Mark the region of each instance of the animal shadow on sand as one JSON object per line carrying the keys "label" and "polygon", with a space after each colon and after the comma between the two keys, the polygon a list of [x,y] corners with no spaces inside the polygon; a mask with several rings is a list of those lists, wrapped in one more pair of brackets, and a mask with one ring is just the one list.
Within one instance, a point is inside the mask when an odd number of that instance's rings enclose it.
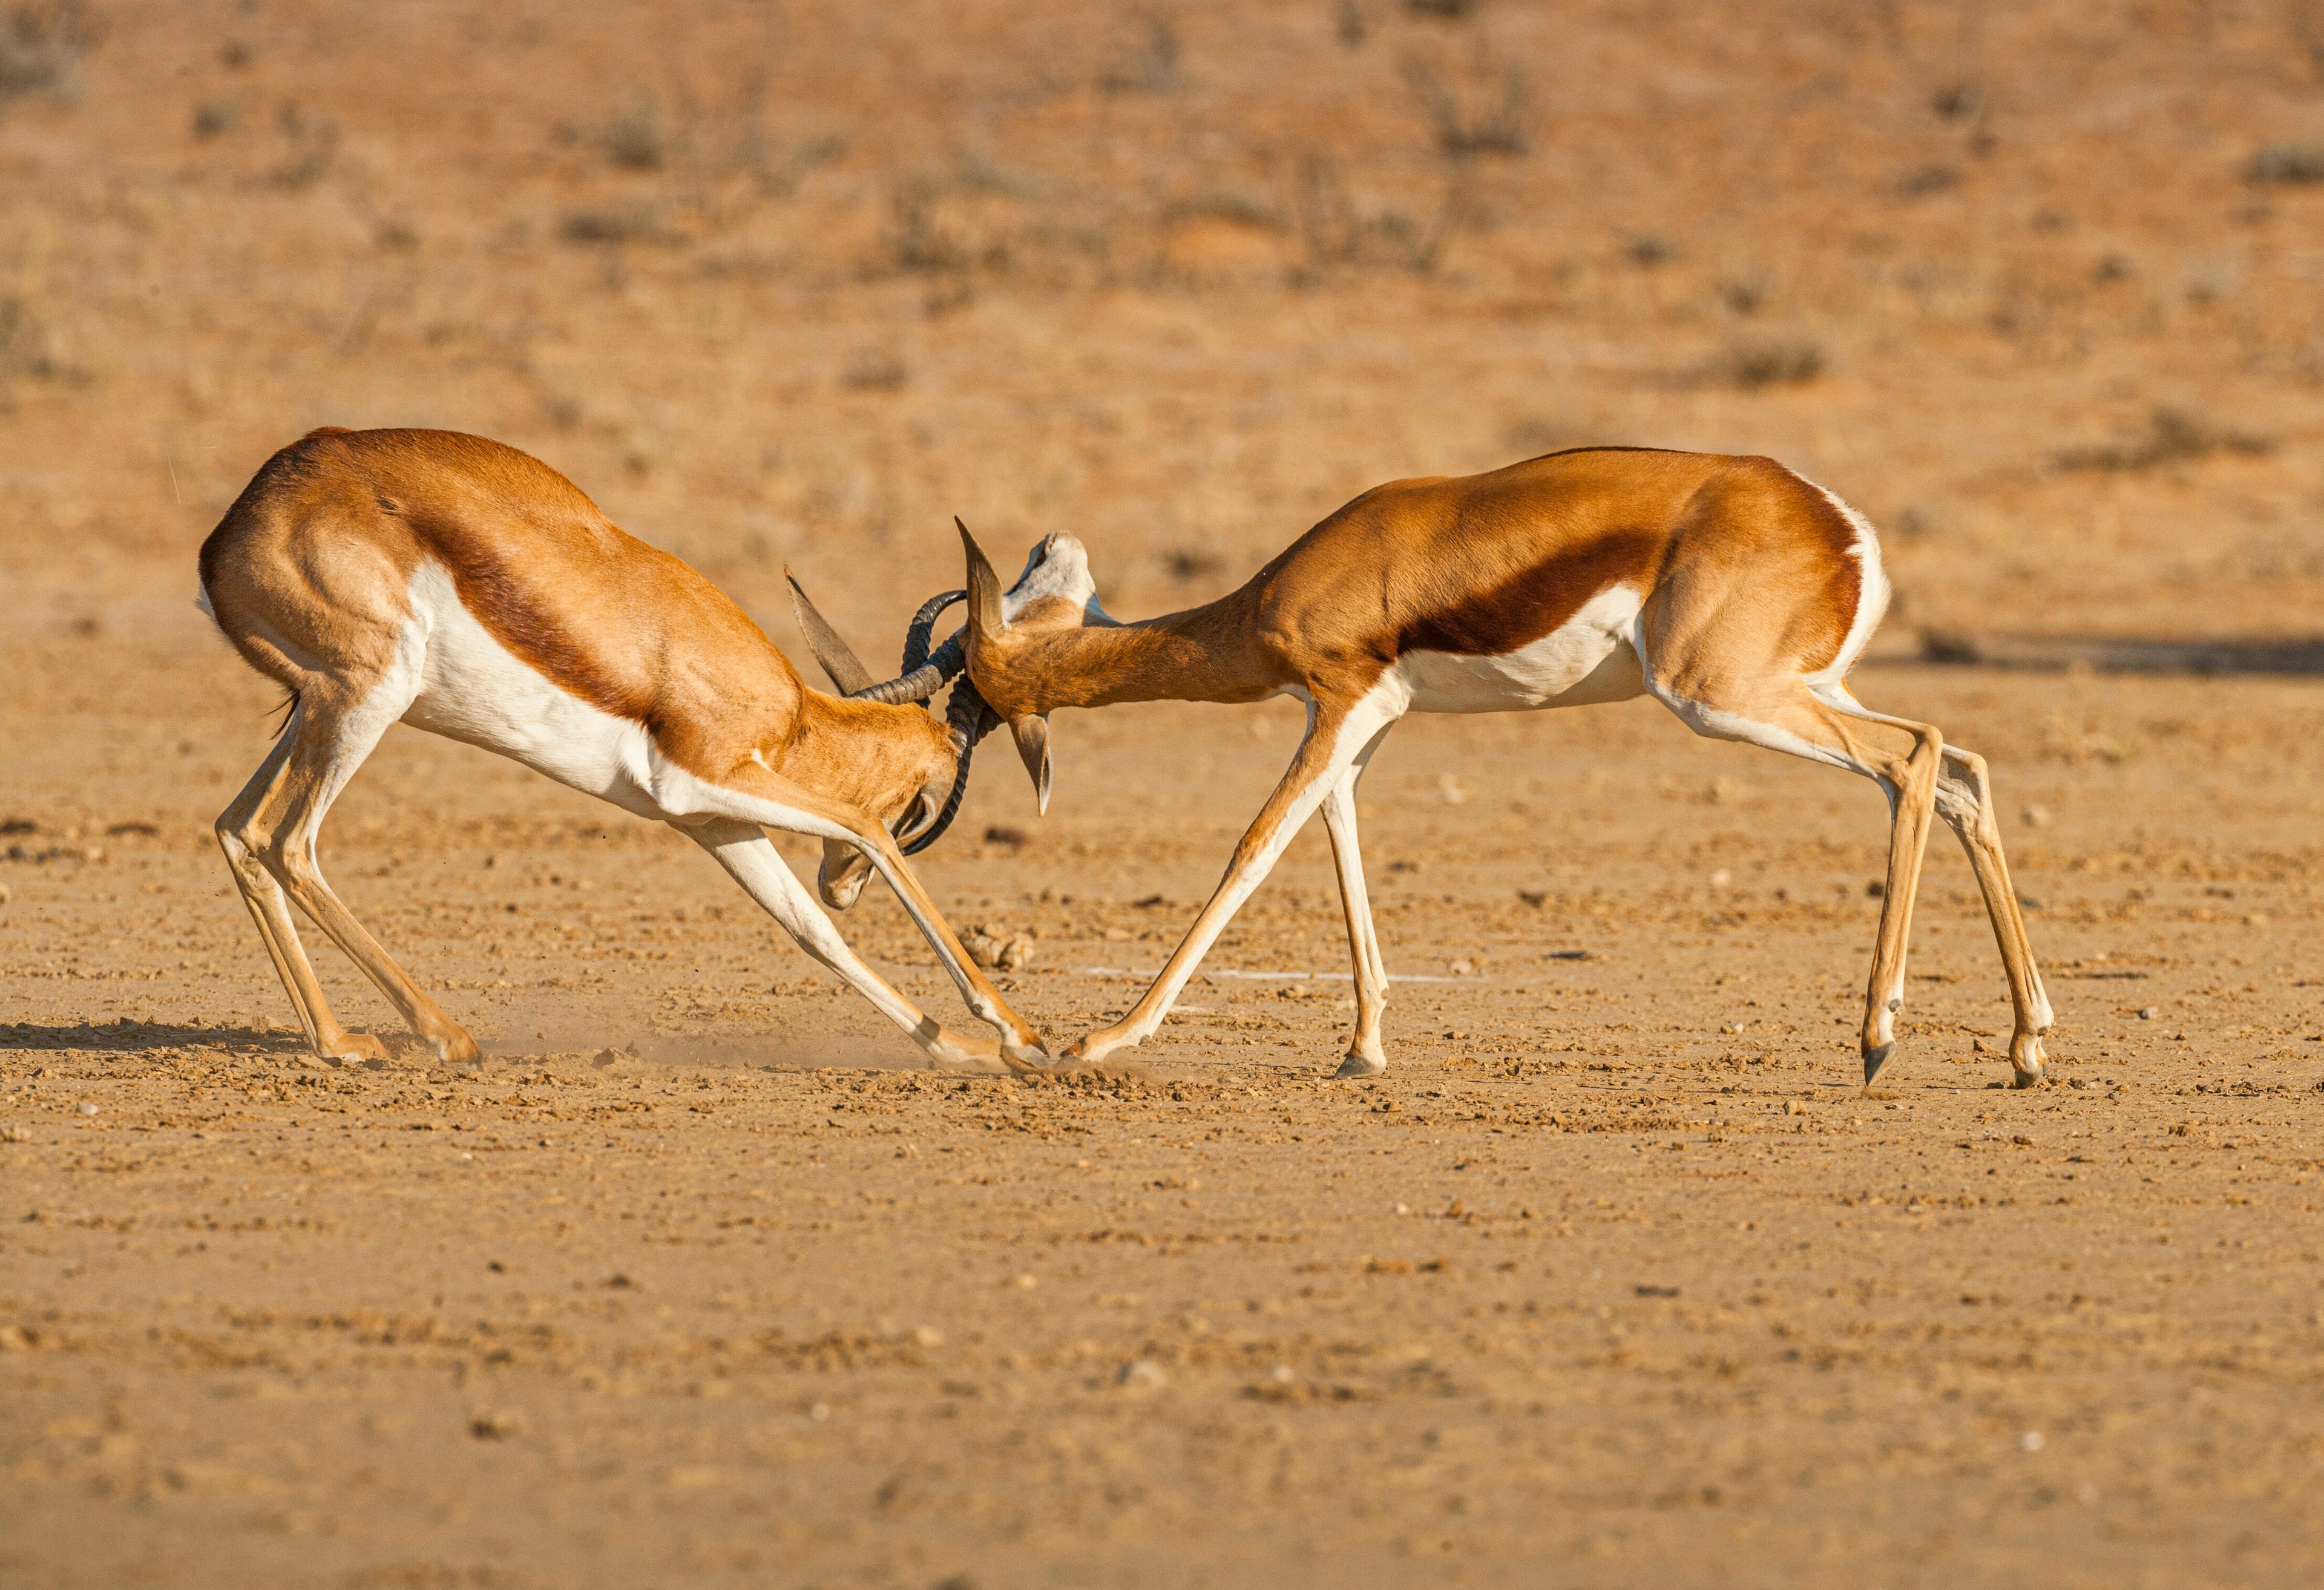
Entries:
{"label": "animal shadow on sand", "polygon": [[236,1025],[197,1025],[120,1019],[52,1026],[31,1023],[0,1023],[0,1052],[14,1051],[94,1051],[108,1052],[135,1052],[195,1046],[260,1051],[276,1054],[307,1056],[310,1053],[301,1034]]}

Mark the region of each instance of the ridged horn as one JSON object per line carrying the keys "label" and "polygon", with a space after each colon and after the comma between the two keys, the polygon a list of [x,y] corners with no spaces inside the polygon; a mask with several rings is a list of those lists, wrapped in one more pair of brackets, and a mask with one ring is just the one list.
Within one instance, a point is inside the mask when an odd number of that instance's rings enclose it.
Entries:
{"label": "ridged horn", "polygon": [[794,614],[820,665],[839,694],[852,695],[873,685],[873,676],[807,597],[796,577],[787,565],[784,572],[790,589]]}
{"label": "ridged horn", "polygon": [[900,847],[906,856],[917,855],[934,844],[952,824],[962,804],[968,784],[972,760],[977,743],[1001,721],[967,677],[960,677],[954,685],[946,713],[948,724],[962,740],[954,782],[938,815],[927,828]]}

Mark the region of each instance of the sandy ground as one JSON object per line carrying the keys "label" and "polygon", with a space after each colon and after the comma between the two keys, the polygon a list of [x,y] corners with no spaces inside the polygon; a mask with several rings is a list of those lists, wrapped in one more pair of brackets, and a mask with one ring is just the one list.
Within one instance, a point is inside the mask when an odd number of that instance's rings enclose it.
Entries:
{"label": "sandy ground", "polygon": [[[1385,1079],[1332,1082],[1351,1010],[1324,842],[1305,834],[1136,1070],[1073,1083],[943,1078],[780,937],[690,845],[478,753],[398,729],[341,803],[323,851],[349,902],[491,1051],[480,1070],[434,1069],[408,1046],[378,1071],[309,1064],[206,826],[263,748],[265,691],[213,644],[136,655],[95,641],[14,652],[0,1024],[1,1578],[30,1585],[1635,1584],[2295,1585],[2323,1573],[2318,1130],[2323,1122],[2314,685],[1871,667],[1859,691],[1988,754],[2059,1016],[2050,1087],[2007,1091],[2002,979],[1965,863],[1941,833],[1930,856],[1900,1058],[1868,1094],[1852,1048],[1885,824],[1877,793],[1840,775],[1693,739],[1648,703],[1535,719],[1408,720],[1367,780],[1362,814],[1395,992]],[[1057,1042],[1116,1011],[1179,932],[1296,738],[1296,713],[1277,706],[1059,715],[1059,800],[1043,821],[1003,756],[925,872],[954,921],[1038,935],[1010,997]],[[958,1007],[890,897],[874,892],[843,925],[934,1010]],[[309,935],[342,1013],[394,1039],[384,1004]]]}
{"label": "sandy ground", "polygon": [[[2324,37],[2314,5],[2167,0],[1881,3],[898,0],[880,5],[0,3],[0,1585],[2290,1585],[2324,1582],[2319,1304],[2324,542]],[[942,1079],[780,937],[693,846],[475,752],[395,731],[334,814],[323,857],[354,909],[489,1047],[481,1070],[313,1068],[207,828],[263,753],[270,697],[189,609],[198,542],[273,448],[319,424],[450,426],[522,446],[732,592],[797,658],[785,564],[876,663],[919,599],[958,583],[955,511],[1006,565],[1053,528],[1087,541],[1109,609],[1133,617],[1213,597],[1361,489],[1592,442],[1771,453],[1878,522],[1900,598],[1858,689],[1987,755],[2059,1020],[2049,1088],[2007,1091],[2002,977],[1963,859],[1933,840],[1899,1057],[1868,1097],[1853,1047],[1886,828],[1869,786],[1688,735],[1654,706],[1399,727],[1362,793],[1370,874],[1396,988],[1384,1080],[1330,1082],[1352,1013],[1323,839],[1304,835],[1131,1072],[1073,1084]],[[1041,821],[1003,747],[924,874],[954,924],[1035,937],[1010,996],[1060,1044],[1118,1011],[1169,950],[1291,750],[1297,714],[1281,704],[1059,715],[1057,803]],[[843,925],[930,1010],[963,1019],[925,947],[876,888]],[[396,1041],[385,1006],[332,949],[309,945],[345,1016]],[[2214,669],[2211,678],[1924,666],[1916,658]]]}

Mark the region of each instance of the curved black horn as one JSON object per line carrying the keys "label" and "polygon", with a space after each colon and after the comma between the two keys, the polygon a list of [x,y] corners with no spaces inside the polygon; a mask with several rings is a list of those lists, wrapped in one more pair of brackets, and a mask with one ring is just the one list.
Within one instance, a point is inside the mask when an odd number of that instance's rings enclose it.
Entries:
{"label": "curved black horn", "polygon": [[947,722],[962,739],[954,782],[937,817],[927,829],[900,849],[905,856],[918,855],[934,844],[952,824],[963,802],[968,784],[972,759],[978,741],[1001,722],[999,717],[984,701],[970,680],[962,676],[954,685],[947,709]]}
{"label": "curved black horn", "polygon": [[941,614],[951,606],[968,599],[965,589],[941,593],[927,602],[918,610],[908,629],[901,666],[904,673],[910,674],[929,661],[934,626]]}
{"label": "curved black horn", "polygon": [[965,669],[964,643],[957,634],[931,655],[927,647],[936,620],[946,608],[966,599],[966,591],[954,591],[931,599],[917,611],[908,630],[903,662],[904,672],[897,678],[876,685],[866,683],[848,692],[849,699],[875,701],[891,704],[927,700]]}

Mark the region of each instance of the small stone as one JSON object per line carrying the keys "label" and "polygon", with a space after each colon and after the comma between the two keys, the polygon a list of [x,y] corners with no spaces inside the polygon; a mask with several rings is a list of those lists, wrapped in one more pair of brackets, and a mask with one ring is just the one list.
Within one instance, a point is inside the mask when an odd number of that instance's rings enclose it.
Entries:
{"label": "small stone", "polygon": [[1036,1288],[1038,1283],[1037,1277],[1029,1273],[1017,1275],[1009,1284],[1012,1288],[1021,1290],[1030,1290]]}
{"label": "small stone", "polygon": [[2048,808],[2037,804],[2026,805],[2023,813],[2023,820],[2027,826],[2033,828],[2041,828],[2048,826],[2053,819]]}
{"label": "small stone", "polygon": [[1296,1379],[1296,1372],[1287,1365],[1278,1363],[1272,1367],[1268,1373],[1268,1379],[1277,1384],[1289,1384]]}
{"label": "small stone", "polygon": [[78,1107],[78,1113],[81,1116],[87,1117],[92,1117],[99,1114],[99,1106],[93,1102],[83,1102]]}
{"label": "small stone", "polygon": [[2155,1020],[2159,1015],[2159,1007],[2153,1006],[2139,1008],[2136,1014],[2141,1020]]}
{"label": "small stone", "polygon": [[2019,1436],[2017,1443],[2020,1450],[2028,1453],[2040,1452],[2045,1444],[2045,1438],[2041,1431],[2025,1431]]}
{"label": "small stone", "polygon": [[1720,868],[1713,870],[1709,876],[1707,880],[1710,887],[1716,888],[1725,887],[1731,883],[1732,874],[1728,869]]}
{"label": "small stone", "polygon": [[1137,1390],[1156,1390],[1167,1384],[1167,1376],[1159,1365],[1149,1359],[1142,1358],[1125,1364],[1117,1374],[1117,1383],[1123,1387]]}
{"label": "small stone", "polygon": [[472,1417],[469,1427],[470,1434],[478,1439],[508,1439],[521,1434],[524,1427],[521,1416],[506,1411],[482,1411]]}
{"label": "small stone", "polygon": [[1785,1102],[1784,1113],[1787,1116],[1801,1116],[1806,1113],[1806,1107],[1799,1099],[1790,1099]]}
{"label": "small stone", "polygon": [[819,1423],[828,1421],[832,1411],[827,1403],[816,1401],[807,1411],[807,1416],[812,1421]]}
{"label": "small stone", "polygon": [[923,1326],[913,1332],[913,1340],[921,1347],[932,1349],[942,1346],[945,1339],[943,1333],[936,1328]]}

